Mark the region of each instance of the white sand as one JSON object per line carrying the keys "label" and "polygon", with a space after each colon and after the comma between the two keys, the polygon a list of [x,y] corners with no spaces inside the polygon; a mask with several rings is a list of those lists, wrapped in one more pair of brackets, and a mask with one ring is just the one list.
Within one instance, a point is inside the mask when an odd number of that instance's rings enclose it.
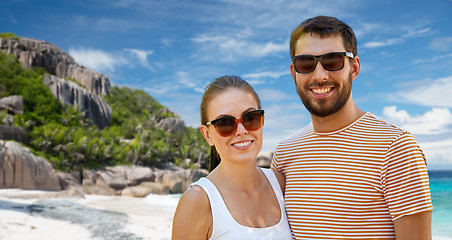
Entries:
{"label": "white sand", "polygon": [[[56,239],[86,239],[95,240],[91,237],[91,232],[82,226],[77,224],[72,224],[67,221],[61,221],[28,214],[28,206],[39,200],[38,196],[49,194],[51,192],[39,191],[27,191],[15,189],[0,189],[0,239],[4,240],[39,239],[45,239],[49,240]],[[118,197],[87,195],[85,199],[71,199],[69,200],[88,207],[124,213],[129,216],[128,222],[122,231],[132,233],[136,236],[144,239],[161,240],[167,240],[171,239],[171,226],[174,213],[178,200],[178,196],[172,195],[150,195],[145,198]]]}

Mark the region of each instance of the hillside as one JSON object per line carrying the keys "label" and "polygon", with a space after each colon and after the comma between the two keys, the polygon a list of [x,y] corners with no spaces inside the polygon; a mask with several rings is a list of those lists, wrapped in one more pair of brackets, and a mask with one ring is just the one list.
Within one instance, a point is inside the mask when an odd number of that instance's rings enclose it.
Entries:
{"label": "hillside", "polygon": [[[168,162],[183,167],[193,167],[195,163],[206,168],[208,156],[208,146],[197,129],[185,126],[183,120],[142,90],[116,86],[110,87],[109,79],[104,75],[77,65],[69,55],[52,44],[39,40],[20,38],[12,34],[0,34],[0,100],[13,96],[20,96],[23,102],[23,113],[15,111],[0,104],[0,130],[13,129],[24,133],[26,137],[22,144],[33,151],[37,155],[42,156],[50,162],[55,169],[66,170],[85,168],[99,168],[121,164],[132,164],[150,166]],[[13,134],[4,139],[15,139]]]}

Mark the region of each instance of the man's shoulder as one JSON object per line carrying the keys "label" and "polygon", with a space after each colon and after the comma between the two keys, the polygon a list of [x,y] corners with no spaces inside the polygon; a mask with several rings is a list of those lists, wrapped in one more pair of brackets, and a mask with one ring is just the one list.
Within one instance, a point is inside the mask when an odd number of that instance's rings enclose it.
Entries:
{"label": "man's shoulder", "polygon": [[372,113],[368,112],[365,117],[361,119],[361,120],[357,126],[366,128],[374,132],[384,132],[387,134],[394,133],[392,134],[399,135],[405,133],[407,133],[407,131],[402,129],[398,126],[387,121],[380,117],[379,117]]}

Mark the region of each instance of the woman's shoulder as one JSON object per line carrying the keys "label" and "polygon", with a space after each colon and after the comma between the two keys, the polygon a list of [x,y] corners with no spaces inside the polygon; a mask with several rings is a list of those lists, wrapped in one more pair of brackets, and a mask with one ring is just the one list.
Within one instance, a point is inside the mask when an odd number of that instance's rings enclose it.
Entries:
{"label": "woman's shoulder", "polygon": [[202,187],[198,185],[193,185],[185,191],[182,195],[179,201],[179,204],[184,203],[184,204],[188,204],[194,207],[199,206],[201,207],[205,205],[210,206],[208,195]]}
{"label": "woman's shoulder", "polygon": [[173,223],[173,239],[199,239],[200,236],[210,236],[211,233],[212,219],[209,198],[201,186],[193,185],[182,194],[175,212]]}

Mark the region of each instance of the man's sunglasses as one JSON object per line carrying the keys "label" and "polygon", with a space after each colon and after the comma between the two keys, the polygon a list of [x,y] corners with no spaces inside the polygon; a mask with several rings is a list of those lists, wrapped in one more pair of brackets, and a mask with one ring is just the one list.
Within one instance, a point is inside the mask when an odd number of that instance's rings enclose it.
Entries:
{"label": "man's sunglasses", "polygon": [[344,65],[345,57],[354,58],[354,54],[350,52],[333,52],[320,55],[303,55],[293,56],[292,59],[293,65],[297,73],[306,74],[314,71],[317,65],[317,61],[319,61],[325,70],[332,71],[337,71],[343,69]]}
{"label": "man's sunglasses", "polygon": [[259,129],[263,125],[264,121],[264,110],[255,110],[244,113],[238,120],[234,117],[230,116],[226,116],[207,122],[206,125],[213,125],[219,135],[223,137],[227,137],[233,135],[236,131],[239,123],[242,123],[244,127],[247,131],[254,131]]}

